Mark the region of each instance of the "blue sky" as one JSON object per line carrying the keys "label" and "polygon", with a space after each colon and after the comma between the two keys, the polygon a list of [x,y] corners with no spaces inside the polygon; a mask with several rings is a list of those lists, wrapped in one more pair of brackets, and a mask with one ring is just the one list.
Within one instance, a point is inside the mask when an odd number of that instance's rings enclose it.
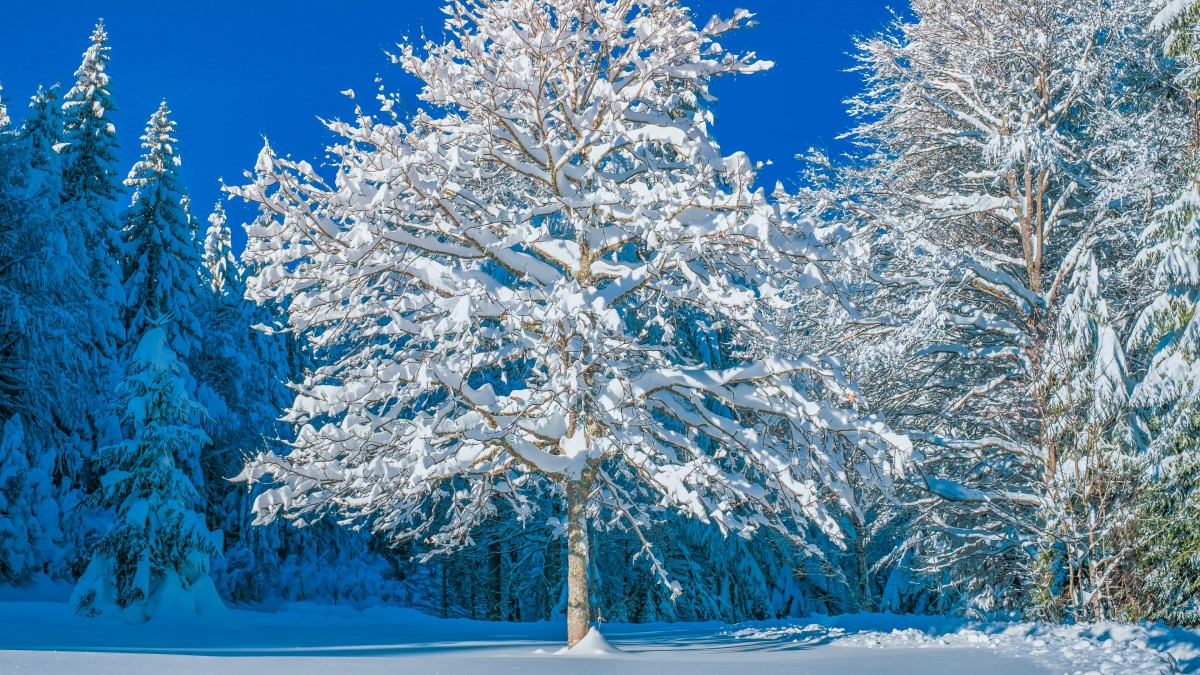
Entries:
{"label": "blue sky", "polygon": [[[103,16],[110,34],[112,87],[118,110],[113,116],[122,144],[123,172],[139,155],[138,138],[160,99],[166,98],[176,116],[184,179],[192,195],[195,213],[203,219],[220,195],[218,179],[236,185],[253,163],[265,134],[280,153],[320,161],[330,137],[316,118],[351,117],[353,107],[339,92],[352,87],[364,99],[375,90],[378,75],[388,89],[412,97],[417,82],[389,63],[383,52],[405,35],[436,34],[441,30],[440,0],[359,1],[215,0],[170,3],[64,0],[12,3],[0,25],[0,80],[14,118],[23,114],[25,103],[39,84],[70,83],[96,19]],[[885,0],[691,0],[697,16],[727,15],[741,5],[757,13],[760,24],[723,41],[730,49],[753,49],[778,65],[771,72],[721,81],[713,89],[720,99],[714,132],[726,151],[744,150],[755,160],[773,160],[761,178],[769,189],[776,180],[792,181],[800,166],[792,157],[812,146],[840,149],[835,137],[850,126],[842,101],[859,89],[858,75],[848,73],[853,37],[881,30],[892,16]],[[233,220],[240,222],[254,213],[227,204]],[[236,246],[240,249],[242,234],[235,226]]]}

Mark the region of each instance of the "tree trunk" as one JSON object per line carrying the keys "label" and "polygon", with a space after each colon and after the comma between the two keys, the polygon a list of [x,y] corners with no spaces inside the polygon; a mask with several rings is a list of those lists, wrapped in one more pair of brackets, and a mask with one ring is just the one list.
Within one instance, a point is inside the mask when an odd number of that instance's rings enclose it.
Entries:
{"label": "tree trunk", "polygon": [[567,577],[568,593],[567,621],[568,637],[568,647],[572,647],[582,640],[589,630],[590,618],[590,604],[588,571],[589,565],[589,553],[587,503],[592,484],[592,470],[585,470],[582,477],[566,482],[567,508],[568,569]]}

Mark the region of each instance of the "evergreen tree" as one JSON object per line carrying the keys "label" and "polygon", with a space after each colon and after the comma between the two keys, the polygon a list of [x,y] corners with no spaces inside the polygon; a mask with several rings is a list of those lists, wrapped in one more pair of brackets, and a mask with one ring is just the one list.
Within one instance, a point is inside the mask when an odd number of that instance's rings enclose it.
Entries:
{"label": "evergreen tree", "polygon": [[58,548],[60,514],[52,481],[52,475],[55,453],[26,435],[21,415],[17,414],[6,421],[0,434],[0,580],[19,585],[53,572],[61,554]]}
{"label": "evergreen tree", "polygon": [[1200,625],[1200,610],[1192,596],[1200,586],[1200,557],[1196,553],[1200,535],[1196,495],[1200,492],[1200,378],[1200,182],[1194,177],[1173,203],[1159,211],[1143,235],[1139,262],[1153,270],[1154,294],[1135,322],[1131,343],[1149,364],[1133,392],[1133,402],[1145,419],[1150,439],[1147,450],[1146,486],[1137,516],[1143,544],[1139,578],[1146,580],[1141,592],[1150,598],[1148,618]]}
{"label": "evergreen tree", "polygon": [[244,286],[241,282],[239,265],[233,253],[231,243],[232,239],[225,212],[219,201],[208,219],[209,225],[204,244],[204,265],[207,270],[212,292],[218,295],[230,295],[240,299],[244,294]]}
{"label": "evergreen tree", "polygon": [[1044,385],[1049,389],[1046,433],[1061,458],[1046,485],[1046,505],[1043,510],[1045,540],[1040,543],[1038,609],[1047,619],[1080,621],[1111,619],[1123,601],[1123,572],[1132,566],[1128,555],[1134,548],[1126,538],[1132,526],[1136,491],[1131,489],[1137,461],[1133,430],[1130,424],[1129,387],[1124,351],[1105,300],[1101,295],[1102,271],[1094,252],[1085,249],[1075,266],[1058,317],[1058,324],[1049,339],[1046,358],[1051,374]]}
{"label": "evergreen tree", "polygon": [[[103,22],[97,23],[76,74],[74,83],[62,100],[63,134],[61,142],[49,146],[61,149],[62,174],[57,217],[63,224],[65,249],[76,277],[64,286],[69,297],[62,305],[74,315],[73,339],[84,366],[74,375],[83,394],[77,399],[84,408],[82,415],[70,416],[66,409],[62,416],[79,429],[80,442],[64,448],[56,469],[56,481],[64,488],[63,508],[68,517],[64,525],[73,565],[83,565],[78,556],[92,537],[93,518],[77,501],[94,487],[95,474],[87,463],[98,445],[120,438],[119,422],[111,415],[111,397],[120,368],[117,350],[125,335],[120,319],[122,299],[116,200],[120,193],[116,130],[110,118],[115,109],[108,76],[109,50]],[[45,113],[47,138],[56,123]]]}
{"label": "evergreen tree", "polygon": [[178,176],[179,157],[176,151],[175,127],[165,100],[151,117],[142,139],[143,157],[133,167],[124,184],[134,189],[131,206],[122,214],[124,264],[125,328],[132,341],[137,340],[157,316],[170,316],[171,347],[186,358],[194,351],[202,333],[197,315],[201,300],[201,256],[195,223],[187,209],[187,194]]}
{"label": "evergreen tree", "polygon": [[1149,352],[1149,366],[1134,390],[1134,402],[1148,417],[1152,439],[1149,446],[1151,456],[1162,462],[1183,454],[1197,451],[1196,439],[1200,437],[1200,311],[1200,183],[1194,178],[1175,201],[1160,211],[1142,236],[1143,248],[1138,260],[1153,269],[1154,296],[1138,317],[1133,329],[1132,346]]}
{"label": "evergreen tree", "polygon": [[[38,155],[45,144],[53,145],[56,132],[54,109],[41,94],[35,98],[25,126],[19,132],[10,125],[0,128],[0,418],[9,423],[5,448],[8,455],[0,457],[4,475],[2,516],[27,530],[6,544],[24,562],[1,566],[0,579],[21,584],[39,575],[65,572],[59,564],[64,555],[73,559],[79,539],[72,530],[63,539],[58,514],[71,511],[77,498],[75,476],[89,449],[88,401],[94,401],[94,390],[88,387],[87,349],[81,345],[75,289],[86,286],[87,275],[80,272],[73,261],[61,216],[59,163],[56,154]],[[46,503],[51,497],[60,501],[52,510]]]}
{"label": "evergreen tree", "polygon": [[142,622],[163,614],[210,614],[223,608],[208,573],[210,557],[220,551],[219,539],[206,529],[200,493],[181,467],[181,459],[197,454],[199,446],[209,441],[199,425],[206,411],[187,394],[188,371],[170,345],[169,331],[162,321],[149,324],[131,357],[127,372],[117,392],[121,417],[130,430],[130,439],[101,449],[98,458],[107,470],[92,498],[101,505],[115,511],[116,521],[95,545],[87,569],[77,583],[72,601],[80,615],[113,615],[131,622]]}
{"label": "evergreen tree", "polygon": [[63,162],[59,152],[65,148],[63,116],[58,102],[60,86],[56,85],[48,89],[39,88],[30,103],[29,110],[23,122],[21,134],[25,141],[29,155],[31,168],[43,172],[46,181],[52,181],[45,186],[45,191],[59,198],[62,194]]}
{"label": "evergreen tree", "polygon": [[120,246],[116,215],[116,201],[121,191],[118,181],[118,140],[110,116],[115,110],[107,70],[110,49],[102,20],[96,26],[91,36],[91,42],[75,75],[77,81],[64,98],[65,132],[63,198],[68,206],[66,214],[72,225],[72,237],[80,240],[72,247],[80,267],[92,273],[93,283],[87,309],[90,324],[95,326],[94,344],[98,364],[113,357],[115,348],[124,334],[119,322],[119,310],[121,298],[119,260]]}
{"label": "evergreen tree", "polygon": [[1200,90],[1200,59],[1195,58],[1200,54],[1200,3],[1196,0],[1158,0],[1159,11],[1151,24],[1152,28],[1165,32],[1163,45],[1165,54],[1179,59],[1182,67],[1178,70],[1178,80],[1192,93],[1194,102],[1196,92]]}

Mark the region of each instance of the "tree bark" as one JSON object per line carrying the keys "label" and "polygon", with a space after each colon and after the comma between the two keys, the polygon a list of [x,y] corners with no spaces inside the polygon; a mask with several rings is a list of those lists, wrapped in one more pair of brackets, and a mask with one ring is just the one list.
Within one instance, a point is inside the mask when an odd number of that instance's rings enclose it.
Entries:
{"label": "tree bark", "polygon": [[567,578],[568,592],[567,622],[568,638],[568,647],[572,647],[581,641],[587,634],[590,622],[589,553],[587,503],[592,485],[592,472],[589,468],[579,479],[568,480],[566,484],[567,510],[568,568]]}

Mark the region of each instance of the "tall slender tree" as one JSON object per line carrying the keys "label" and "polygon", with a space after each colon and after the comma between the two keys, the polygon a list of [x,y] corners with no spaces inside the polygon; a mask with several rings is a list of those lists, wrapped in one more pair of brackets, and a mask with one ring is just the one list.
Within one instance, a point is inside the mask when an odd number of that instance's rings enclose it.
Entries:
{"label": "tall slender tree", "polygon": [[121,215],[124,254],[124,320],[127,333],[134,345],[150,323],[160,316],[171,316],[169,329],[173,349],[186,358],[192,354],[200,338],[201,328],[197,314],[200,309],[202,259],[196,223],[187,210],[187,194],[178,174],[180,159],[176,149],[175,127],[164,100],[150,119],[142,138],[143,156],[131,170],[125,184],[134,190],[131,206]]}
{"label": "tall slender tree", "polygon": [[80,267],[89,271],[93,277],[92,302],[87,311],[95,331],[96,358],[99,362],[112,355],[124,334],[120,324],[121,280],[119,262],[120,241],[116,213],[116,201],[121,192],[118,170],[118,140],[110,115],[115,109],[107,70],[110,58],[107,33],[101,20],[91,34],[91,42],[75,75],[76,81],[64,98],[65,129],[63,197],[68,206],[67,216],[72,225],[72,236],[82,244],[74,246]]}
{"label": "tall slender tree", "polygon": [[218,295],[232,295],[240,298],[245,289],[240,281],[240,268],[232,250],[232,238],[223,206],[218,202],[208,220],[209,224],[204,243],[204,265],[208,272],[212,292]]}

